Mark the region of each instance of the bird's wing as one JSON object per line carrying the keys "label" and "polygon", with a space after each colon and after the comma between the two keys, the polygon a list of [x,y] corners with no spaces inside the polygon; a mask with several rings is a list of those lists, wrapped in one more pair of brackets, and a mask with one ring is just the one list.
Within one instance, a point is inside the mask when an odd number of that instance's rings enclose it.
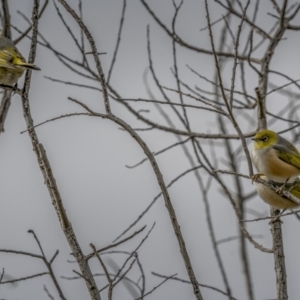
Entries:
{"label": "bird's wing", "polygon": [[11,69],[15,69],[14,65],[11,62],[13,58],[13,57],[8,51],[2,50],[4,51],[0,51],[0,67],[5,68]]}
{"label": "bird's wing", "polygon": [[280,137],[279,143],[272,146],[276,151],[279,158],[285,162],[294,166],[300,169],[300,155],[299,151],[295,148],[293,144],[292,144],[286,140]]}
{"label": "bird's wing", "polygon": [[296,187],[291,188],[290,192],[295,196],[298,198],[300,198],[300,188],[299,183],[294,186]]}

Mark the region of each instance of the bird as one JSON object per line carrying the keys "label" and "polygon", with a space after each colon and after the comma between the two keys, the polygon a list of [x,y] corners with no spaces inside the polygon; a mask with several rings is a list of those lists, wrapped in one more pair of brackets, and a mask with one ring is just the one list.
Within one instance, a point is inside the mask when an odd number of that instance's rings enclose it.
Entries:
{"label": "bird", "polygon": [[[259,173],[254,175],[253,178],[254,179],[263,175],[267,177],[270,180],[280,183],[294,182],[300,174],[300,154],[294,145],[275,132],[268,130],[259,130],[252,140],[254,140],[254,146],[251,154],[252,156],[252,160]],[[283,184],[282,188],[284,188]]]}
{"label": "bird", "polygon": [[27,63],[25,59],[10,39],[3,36],[0,37],[0,84],[10,86],[14,86],[23,73],[26,69],[37,70],[41,69],[37,66],[31,63]]}
{"label": "bird", "polygon": [[[293,195],[299,198],[299,203],[297,203],[285,197],[278,194],[269,187],[265,185],[260,183],[256,183],[256,186],[257,192],[261,199],[268,204],[273,207],[279,209],[283,209],[284,212],[287,209],[292,209],[296,208],[300,206],[300,180],[298,179],[297,178],[296,182],[286,184],[285,188]],[[267,180],[268,181],[274,186],[282,185],[282,183],[276,183],[272,181],[269,181],[267,177],[265,176],[261,176],[261,179]]]}

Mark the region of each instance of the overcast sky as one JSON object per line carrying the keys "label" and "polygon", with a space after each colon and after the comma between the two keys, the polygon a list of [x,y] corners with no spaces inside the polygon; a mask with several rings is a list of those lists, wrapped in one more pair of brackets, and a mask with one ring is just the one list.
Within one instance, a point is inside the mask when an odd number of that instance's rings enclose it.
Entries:
{"label": "overcast sky", "polygon": [[[80,116],[54,121],[37,128],[38,137],[45,148],[68,215],[84,252],[92,252],[88,244],[93,243],[99,248],[109,245],[147,206],[160,191],[154,174],[148,161],[135,169],[125,168],[138,162],[146,156],[136,142],[115,124],[107,120]],[[76,265],[66,262],[71,259],[69,247],[62,232],[27,133],[19,134],[26,129],[19,95],[14,95],[5,125],[5,131],[0,137],[0,248],[27,251],[39,254],[39,249],[32,236],[26,232],[31,228],[37,234],[49,260],[58,248],[59,254],[53,266],[67,299],[89,299],[83,280],[67,281],[59,276],[74,276],[73,269],[80,271]],[[146,30],[149,23],[153,63],[162,85],[176,89],[176,83],[171,71],[173,64],[171,39],[156,23],[138,0],[129,0],[127,6],[120,49],[111,80],[112,86],[125,98],[149,98],[143,77],[148,65]],[[73,97],[84,102],[98,112],[105,112],[100,92],[52,82],[44,77],[48,76],[56,79],[101,87],[98,83],[81,77],[64,67],[48,49],[39,45],[35,62],[42,70],[32,74],[30,101],[34,124],[68,113],[84,111],[66,98]],[[169,190],[195,271],[199,282],[225,290],[211,245],[202,198],[194,176],[190,173],[172,186]],[[140,242],[155,221],[154,230],[139,252],[147,279],[146,292],[162,280],[150,274],[156,272],[167,276],[177,273],[178,277],[189,280],[186,272],[163,199],[159,198],[149,212],[130,232],[130,234],[147,224],[147,230],[117,249],[132,251]],[[107,1],[85,0],[83,4],[83,19],[95,39],[98,51],[108,53],[99,57],[107,77],[116,43],[123,1]],[[206,26],[204,1],[186,0],[178,17],[177,32],[187,42],[210,50],[208,31],[200,29]],[[276,294],[275,278],[272,254],[263,253],[247,243],[255,299],[273,299]],[[298,250],[300,246],[299,221],[293,216],[284,219],[283,227],[289,296],[295,300],[300,291],[298,280],[300,274]],[[39,31],[51,44],[54,48],[77,60],[82,58],[57,14],[51,0],[39,24]],[[217,240],[237,235],[237,220],[231,205],[217,185],[213,184],[209,194],[209,199]],[[215,65],[212,57],[178,48],[178,63],[182,80],[192,86],[197,85],[212,92],[212,87],[189,70],[188,65],[204,76],[213,79]],[[0,286],[0,299],[49,299],[43,289],[44,283],[55,299],[59,298],[50,279],[46,276],[17,284]],[[219,246],[234,297],[246,300],[246,291],[239,254],[239,242],[233,241]],[[277,49],[271,67],[295,79],[299,77],[299,37],[292,31]],[[15,278],[45,271],[46,267],[39,260],[8,254],[0,254],[0,269],[5,268],[5,273]],[[191,166],[179,146],[157,157],[166,185]],[[190,285],[168,282],[147,297],[151,299],[195,299]],[[193,132],[219,133],[214,113],[193,110],[188,110]],[[156,152],[176,142],[174,134],[155,131],[138,132],[152,151]],[[32,1],[9,0],[11,22],[21,30],[26,29],[28,25],[17,10],[31,18]],[[158,1],[148,1],[152,8],[170,29],[174,10],[171,0]],[[269,248],[273,246],[268,221],[250,223],[246,226],[252,234],[263,236],[257,242]],[[147,128],[121,105],[111,101],[112,112],[135,128]],[[273,26],[273,19],[266,12],[276,13],[268,1],[263,1],[260,6],[257,23],[267,31]],[[152,104],[134,103],[135,109],[151,110],[143,114],[158,123],[166,125],[165,121]],[[268,99],[268,109],[272,112],[277,112],[288,103],[284,97],[274,93]],[[246,206],[265,216],[269,214],[269,207],[256,196]],[[78,26],[59,3],[60,10],[78,38],[80,34]],[[114,292],[114,299],[134,299],[121,284]],[[254,89],[257,85],[257,76],[250,70],[247,85],[249,94],[255,96]],[[200,288],[204,299],[228,299],[220,294],[205,288]],[[209,0],[212,21],[217,19],[225,12]],[[30,40],[25,38],[17,46],[27,59],[29,51]],[[146,80],[157,100],[163,100],[149,73]],[[242,114],[237,116],[244,132],[254,131],[255,127],[249,128]],[[220,169],[228,169],[222,158],[222,148],[216,146]],[[250,180],[243,180],[245,195],[255,189]],[[120,267],[126,257],[122,254],[110,256]],[[165,109],[179,129],[183,129],[170,109]],[[137,281],[140,275],[136,266],[129,277]],[[95,259],[91,268],[97,273],[103,272]],[[279,123],[271,128],[276,131],[286,128],[287,124]],[[284,84],[283,79],[273,76],[270,80],[275,84]],[[241,172],[247,173],[245,159],[241,156]],[[215,38],[218,39],[222,23],[214,27]],[[78,12],[77,1],[68,0],[69,4]],[[106,282],[104,278],[97,279],[98,288],[102,287]],[[224,84],[229,88],[231,77],[224,76]],[[176,94],[168,93],[174,102],[179,101]],[[239,20],[232,18],[232,26],[235,30]],[[233,61],[229,61],[225,68],[230,72]],[[208,141],[200,140],[208,152]],[[205,183],[208,179],[207,175],[201,171]],[[247,213],[246,217],[251,220],[255,215]],[[250,17],[254,6],[253,2],[249,9]],[[13,30],[13,38],[18,38],[18,33]],[[228,125],[228,131],[234,133],[234,129]],[[111,266],[107,255],[104,261]],[[293,22],[300,25],[300,17]],[[261,57],[260,49],[254,57]],[[225,178],[230,186],[233,180]],[[248,35],[241,35],[242,42]],[[23,76],[18,85],[23,85]],[[88,43],[85,50],[90,51]],[[88,61],[93,62],[91,55]]]}

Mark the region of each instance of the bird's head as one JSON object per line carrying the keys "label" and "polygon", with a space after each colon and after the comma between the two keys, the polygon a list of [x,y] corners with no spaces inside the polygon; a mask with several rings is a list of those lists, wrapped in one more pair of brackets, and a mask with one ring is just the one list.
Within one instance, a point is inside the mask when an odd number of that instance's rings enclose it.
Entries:
{"label": "bird's head", "polygon": [[267,148],[277,143],[278,139],[278,134],[272,131],[268,130],[262,130],[256,133],[256,134],[252,140],[254,140],[254,149],[257,150]]}

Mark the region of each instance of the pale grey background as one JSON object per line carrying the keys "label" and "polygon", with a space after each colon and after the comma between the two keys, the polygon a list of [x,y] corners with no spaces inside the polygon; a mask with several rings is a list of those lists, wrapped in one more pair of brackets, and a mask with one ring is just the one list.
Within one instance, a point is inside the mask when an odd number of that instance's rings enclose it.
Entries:
{"label": "pale grey background", "polygon": [[[89,245],[92,241],[99,248],[108,245],[148,204],[159,191],[155,176],[148,162],[132,170],[125,167],[136,163],[144,157],[144,153],[133,139],[114,124],[106,120],[84,117],[73,117],[49,123],[37,129],[38,135],[46,150],[68,214],[83,249],[87,253],[91,251]],[[14,95],[5,126],[6,132],[0,136],[0,248],[38,252],[37,246],[27,230],[32,228],[36,232],[49,258],[59,248],[60,253],[54,264],[56,275],[73,276],[73,269],[79,270],[75,264],[69,265],[66,260],[71,259],[70,252],[59,225],[27,134],[19,134],[25,127],[19,95]],[[170,70],[173,64],[171,53],[172,47],[170,39],[153,21],[139,1],[131,0],[127,4],[127,10],[120,51],[111,81],[112,85],[125,97],[147,97],[142,77],[148,65],[146,46],[146,25],[150,24],[154,65],[163,85],[176,88],[175,82]],[[43,76],[99,86],[75,75],[60,64],[51,52],[39,46],[37,52],[36,63],[43,71],[33,73],[30,100],[34,122],[38,123],[63,114],[83,110],[67,100],[68,95],[85,102],[97,111],[104,111],[102,97],[98,92],[63,85],[45,80]],[[224,289],[209,238],[203,203],[193,175],[189,174],[169,190],[199,282]],[[151,270],[167,275],[177,273],[180,278],[188,279],[163,201],[159,199],[153,208],[132,232],[146,224],[150,227],[156,220],[156,227],[139,252],[147,277],[147,291],[161,280],[152,276]],[[95,39],[99,51],[108,53],[100,57],[106,76],[110,65],[116,40],[123,1],[107,1],[85,0],[83,4],[84,21]],[[207,31],[199,32],[206,24],[204,2],[188,0],[184,4],[178,20],[178,32],[186,41],[204,48],[210,49]],[[256,299],[270,299],[275,297],[275,278],[272,254],[262,253],[248,244],[252,277]],[[298,250],[300,246],[299,223],[293,216],[284,220],[283,229],[290,299],[296,299],[299,294],[299,260]],[[237,234],[237,220],[229,201],[223,197],[218,186],[214,185],[209,195],[217,240]],[[50,41],[53,46],[75,58],[80,59],[79,54],[56,14],[53,3],[50,3],[39,24],[39,31]],[[245,287],[239,256],[238,241],[233,241],[219,246],[234,296],[238,299],[246,299]],[[291,32],[278,48],[271,67],[297,79],[299,67],[299,38],[296,32]],[[200,80],[184,67],[188,64],[202,74],[211,78],[214,73],[214,63],[212,57],[198,54],[178,48],[181,77],[192,86],[196,84],[211,89],[206,83]],[[49,278],[44,277],[25,282],[18,283],[17,287],[0,286],[0,299],[49,299],[43,290],[44,283],[56,299],[59,299]],[[0,254],[0,268],[4,267],[7,274],[15,277],[24,276],[45,270],[42,262],[14,255]],[[156,158],[167,183],[189,167],[181,149],[176,148]],[[192,288],[183,284],[168,282],[151,295],[148,299],[194,299]],[[189,110],[193,128],[196,132],[217,132],[213,114]],[[157,151],[175,142],[174,135],[151,131],[140,133],[152,151]],[[16,11],[20,10],[30,18],[32,7],[32,1],[9,0],[12,23],[22,29],[27,28],[27,24]],[[88,299],[83,281],[72,282],[58,279],[68,299]],[[153,9],[169,27],[174,12],[172,2],[166,1],[148,1]],[[249,232],[264,235],[258,242],[268,247],[272,245],[268,221],[248,224]],[[134,127],[144,127],[121,106],[111,102],[113,112]],[[269,2],[263,1],[258,15],[259,23],[268,29],[274,22],[265,12],[271,11]],[[275,112],[289,102],[276,93],[268,97],[268,108]],[[152,105],[135,103],[136,108],[152,109],[146,116],[159,123],[165,123]],[[264,215],[268,215],[268,206],[257,197],[247,204]],[[121,285],[114,291],[114,299],[133,299]],[[201,288],[204,299],[226,299],[223,295]],[[253,94],[258,79],[253,72],[247,83],[248,92]],[[142,240],[139,236],[118,249],[132,250]],[[24,40],[17,46],[26,58],[29,51],[29,40]],[[212,21],[220,16],[220,9],[210,0]],[[71,26],[79,33],[78,26],[59,4],[61,10]],[[245,190],[251,191],[255,188],[248,179],[242,182]],[[271,81],[278,84],[286,83],[281,78],[273,76]],[[287,124],[279,123],[273,130],[285,129]],[[139,273],[134,269],[131,274],[131,278],[138,280]],[[162,98],[148,77],[157,99]],[[123,257],[114,256],[116,263],[121,264]],[[73,8],[77,8],[77,1],[68,1]],[[229,76],[223,80],[228,87],[231,81]],[[255,130],[244,125],[243,132]],[[94,270],[101,271],[96,260]],[[229,74],[232,67],[231,60],[227,67]],[[103,279],[98,281],[99,287],[105,283]],[[248,173],[243,160],[243,172]],[[217,40],[219,32],[216,26],[215,35]],[[243,115],[237,118],[242,123]],[[300,18],[293,23],[300,24]],[[254,218],[249,213],[246,218]],[[13,31],[14,38],[19,35]],[[232,182],[228,176],[228,185]]]}

